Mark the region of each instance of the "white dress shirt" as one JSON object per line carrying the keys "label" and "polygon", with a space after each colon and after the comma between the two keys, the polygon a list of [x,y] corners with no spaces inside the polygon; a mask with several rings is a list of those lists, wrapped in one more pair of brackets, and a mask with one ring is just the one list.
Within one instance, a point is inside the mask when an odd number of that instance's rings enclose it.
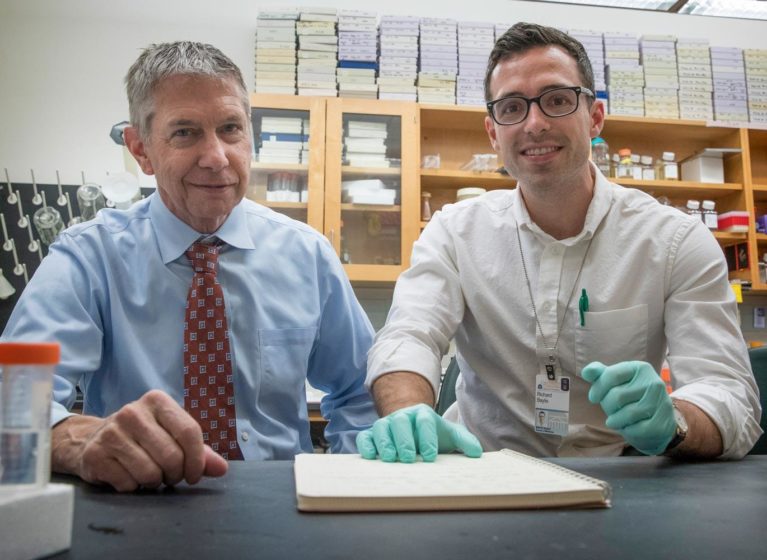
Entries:
{"label": "white dress shirt", "polygon": [[[447,206],[435,214],[414,247],[411,267],[399,277],[386,326],[379,332],[368,359],[368,387],[383,373],[412,370],[430,381],[437,395],[441,371],[440,360],[454,336],[461,375],[456,389],[458,418],[479,438],[485,450],[510,448],[538,456],[618,456],[627,444],[618,433],[605,427],[605,415],[600,406],[587,401],[589,383],[576,376],[592,360],[610,364],[630,360],[647,361],[659,372],[667,352],[674,390],[672,397],[689,401],[707,413],[722,433],[725,459],[745,456],[761,434],[759,398],[737,317],[735,302],[721,248],[700,220],[661,204],[643,192],[610,183],[592,166],[597,180],[582,232],[573,237],[557,241],[532,222],[518,191],[494,191],[475,199]],[[534,381],[539,368],[536,350],[553,344],[558,335],[557,353],[563,374],[571,378],[569,434],[565,437],[534,432]],[[545,342],[538,331],[521,262],[516,223]],[[582,289],[586,289],[590,305],[582,327],[577,303]],[[592,236],[593,241],[576,287],[575,280]]]}

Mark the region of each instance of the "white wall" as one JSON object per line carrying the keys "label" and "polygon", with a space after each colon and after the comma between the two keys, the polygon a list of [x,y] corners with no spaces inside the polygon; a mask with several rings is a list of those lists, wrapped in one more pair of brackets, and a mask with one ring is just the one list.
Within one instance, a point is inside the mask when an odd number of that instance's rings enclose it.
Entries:
{"label": "white wall", "polygon": [[12,181],[29,181],[29,169],[34,167],[39,182],[55,182],[55,169],[61,170],[63,183],[79,183],[81,169],[89,180],[98,180],[108,171],[124,170],[123,151],[107,137],[110,125],[127,118],[128,111],[122,81],[129,66],[148,43],[185,39],[210,42],[230,56],[243,70],[247,84],[253,85],[255,19],[260,8],[271,5],[319,5],[368,10],[375,13],[446,17],[468,21],[512,22],[523,20],[570,28],[710,38],[712,45],[764,49],[767,22],[715,18],[508,0],[472,0],[460,3],[441,0],[390,0],[383,4],[366,0],[281,1],[268,4],[252,0],[143,0],[1,0],[0,5],[0,167],[8,167]]}

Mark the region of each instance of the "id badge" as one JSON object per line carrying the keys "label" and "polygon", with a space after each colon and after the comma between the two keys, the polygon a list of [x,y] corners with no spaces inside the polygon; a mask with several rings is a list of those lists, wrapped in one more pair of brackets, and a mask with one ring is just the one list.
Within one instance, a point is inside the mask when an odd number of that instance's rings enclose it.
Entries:
{"label": "id badge", "polygon": [[559,375],[555,380],[550,380],[545,372],[536,376],[534,419],[533,423],[536,433],[563,436],[568,435],[569,419],[570,378]]}

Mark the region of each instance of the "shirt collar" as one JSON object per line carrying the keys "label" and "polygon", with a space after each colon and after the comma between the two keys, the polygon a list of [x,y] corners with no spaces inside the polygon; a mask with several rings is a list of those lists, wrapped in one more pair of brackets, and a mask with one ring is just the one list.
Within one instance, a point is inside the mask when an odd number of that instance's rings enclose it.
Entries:
{"label": "shirt collar", "polygon": [[242,249],[253,249],[255,246],[248,230],[244,204],[243,200],[235,207],[220,228],[213,234],[205,235],[195,230],[172,213],[164,203],[158,193],[154,193],[151,197],[150,204],[150,215],[156,232],[162,260],[166,264],[179,258],[196,241],[201,238],[209,237],[214,235],[228,245],[234,247]]}
{"label": "shirt collar", "polygon": [[[579,234],[566,240],[559,240],[567,244],[573,244],[582,240],[591,238],[607,214],[609,209],[613,202],[615,185],[609,182],[593,163],[589,162],[595,178],[593,195],[587,211],[583,229]],[[553,240],[555,240],[532,221],[519,189],[515,189],[513,194],[514,198],[512,213],[520,228],[525,228],[540,236]]]}

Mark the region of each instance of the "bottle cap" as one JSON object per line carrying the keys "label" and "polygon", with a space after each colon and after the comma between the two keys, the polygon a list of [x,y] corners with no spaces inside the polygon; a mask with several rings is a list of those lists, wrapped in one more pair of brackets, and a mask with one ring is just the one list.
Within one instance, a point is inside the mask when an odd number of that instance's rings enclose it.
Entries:
{"label": "bottle cap", "polygon": [[615,153],[613,153],[612,156],[612,160],[617,163],[618,162],[620,161],[620,157],[619,154]]}
{"label": "bottle cap", "polygon": [[49,364],[54,365],[59,363],[60,359],[60,345],[56,343],[5,342],[0,344],[0,364],[13,365],[36,365]]}
{"label": "bottle cap", "polygon": [[647,165],[651,165],[653,160],[653,158],[651,156],[647,155],[642,155],[641,158],[641,163]]}
{"label": "bottle cap", "polygon": [[627,157],[631,156],[631,150],[627,148],[623,148],[618,150],[618,152],[621,157]]}
{"label": "bottle cap", "polygon": [[708,210],[714,210],[715,208],[715,202],[710,200],[704,200],[702,203],[702,208]]}
{"label": "bottle cap", "polygon": [[692,209],[699,209],[700,207],[700,202],[696,200],[688,200],[687,203],[687,208]]}
{"label": "bottle cap", "polygon": [[599,137],[596,137],[591,140],[592,147],[593,146],[599,144],[606,144],[605,140],[603,138]]}
{"label": "bottle cap", "polygon": [[640,155],[638,154],[631,154],[631,159],[633,163],[640,163]]}
{"label": "bottle cap", "polygon": [[675,158],[675,153],[673,152],[663,152],[662,157],[663,161],[673,161]]}
{"label": "bottle cap", "polygon": [[431,197],[431,193],[427,191],[422,191],[421,193],[421,197],[424,198],[429,198]]}

